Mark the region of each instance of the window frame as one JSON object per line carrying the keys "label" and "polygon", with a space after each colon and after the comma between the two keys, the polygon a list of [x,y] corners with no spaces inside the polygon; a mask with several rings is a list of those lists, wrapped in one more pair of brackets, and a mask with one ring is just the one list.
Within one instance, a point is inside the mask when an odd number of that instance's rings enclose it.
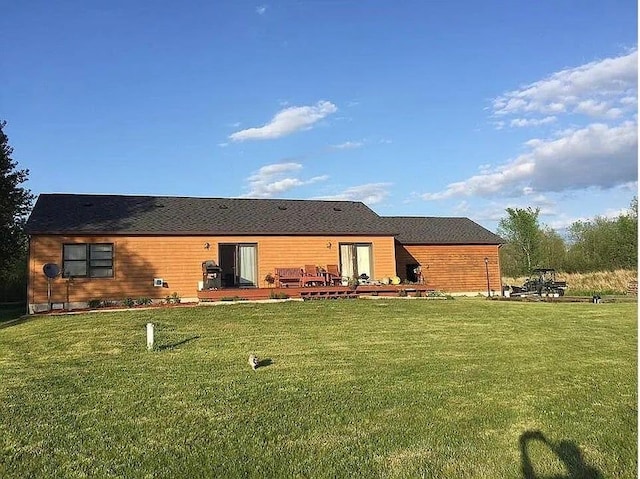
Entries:
{"label": "window frame", "polygon": [[[66,278],[108,279],[115,278],[114,264],[115,250],[114,243],[98,242],[100,243],[63,243],[62,248],[62,276]],[[66,247],[73,247],[84,246],[84,259],[67,259],[65,254]],[[68,274],[66,264],[68,263],[84,264],[84,274],[80,275]],[[109,251],[96,251],[97,247],[110,247],[110,258],[101,257],[100,253],[104,253]],[[96,272],[104,272],[109,270],[112,272],[108,275],[100,275]]]}

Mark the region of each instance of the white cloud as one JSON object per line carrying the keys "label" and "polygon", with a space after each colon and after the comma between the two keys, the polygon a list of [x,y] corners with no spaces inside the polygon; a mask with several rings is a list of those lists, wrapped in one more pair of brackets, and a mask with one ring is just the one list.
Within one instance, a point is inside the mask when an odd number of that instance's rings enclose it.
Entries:
{"label": "white cloud", "polygon": [[362,147],[364,145],[364,141],[347,141],[341,144],[331,145],[331,148],[338,149],[354,149]]}
{"label": "white cloud", "polygon": [[341,193],[335,195],[318,197],[315,199],[330,200],[360,201],[369,205],[381,202],[389,195],[389,188],[392,183],[370,183],[368,184],[360,185],[347,188]]}
{"label": "white cloud", "polygon": [[611,119],[619,118],[623,113],[622,109],[613,107],[609,102],[602,101],[598,101],[591,99],[590,99],[579,102],[575,109],[576,112],[595,117],[601,117]]}
{"label": "white cloud", "polygon": [[233,141],[260,140],[278,138],[295,132],[302,129],[309,129],[316,122],[337,111],[337,107],[332,103],[328,101],[320,101],[314,105],[309,106],[291,107],[286,108],[280,111],[266,124],[260,127],[256,127],[250,128],[233,133],[228,137]]}
{"label": "white cloud", "polygon": [[638,149],[636,123],[628,121],[614,127],[599,123],[593,124],[581,129],[565,131],[563,136],[551,139],[533,139],[526,143],[530,150],[493,171],[473,176],[466,180],[450,184],[443,192],[422,194],[424,200],[434,200],[454,197],[479,196],[487,197],[504,195],[513,196],[532,194],[536,192],[556,192],[593,187],[610,188],[628,183],[637,179],[638,169],[637,159]]}
{"label": "white cloud", "polygon": [[559,232],[566,232],[570,226],[577,222],[592,222],[596,216],[599,217],[614,220],[618,218],[621,215],[629,213],[627,209],[608,209],[603,212],[592,217],[582,216],[572,216],[564,214],[560,215],[552,220],[544,223],[549,227]]}
{"label": "white cloud", "polygon": [[220,142],[222,143],[218,143],[218,146],[222,148],[224,148],[228,146],[230,144],[226,142]]}
{"label": "white cloud", "polygon": [[537,126],[557,122],[557,116],[546,116],[546,117],[539,119],[534,118],[530,119],[526,118],[516,118],[511,120],[510,125],[512,127],[520,127]]}
{"label": "white cloud", "polygon": [[573,68],[567,68],[518,89],[506,92],[492,101],[490,122],[499,130],[507,126],[520,128],[554,124],[556,131],[543,137],[536,137],[523,141],[524,152],[496,167],[482,167],[478,173],[460,181],[449,184],[443,191],[424,193],[421,198],[429,200],[474,196],[488,198],[525,198],[529,202],[542,198],[540,193],[558,193],[596,188],[602,189],[619,188],[637,181],[638,168],[637,113],[637,48],[622,55],[592,62]]}
{"label": "white cloud", "polygon": [[464,215],[468,213],[470,209],[470,206],[468,202],[469,201],[463,200],[453,207],[453,210],[456,215]]}
{"label": "white cloud", "polygon": [[625,96],[620,99],[620,104],[625,105],[637,106],[638,102],[637,96]]}
{"label": "white cloud", "polygon": [[265,5],[261,5],[257,7],[256,8],[256,13],[260,15],[264,15],[267,9],[267,6]]}
{"label": "white cloud", "polygon": [[298,178],[299,173],[302,169],[302,165],[298,163],[289,162],[267,165],[262,167],[248,178],[249,191],[241,197],[262,198],[268,198],[280,195],[294,188],[327,180],[327,175],[318,176],[307,179],[302,179]]}
{"label": "white cloud", "polygon": [[[600,116],[618,104],[624,106],[623,98],[637,98],[637,79],[638,61],[637,48],[624,55],[592,62],[574,68],[570,68],[554,73],[547,78],[534,82],[519,89],[507,92],[493,100],[492,108],[494,115],[501,116],[525,113],[555,114],[565,112],[573,112],[582,114]],[[600,107],[592,108],[605,101],[611,107],[606,109]]]}

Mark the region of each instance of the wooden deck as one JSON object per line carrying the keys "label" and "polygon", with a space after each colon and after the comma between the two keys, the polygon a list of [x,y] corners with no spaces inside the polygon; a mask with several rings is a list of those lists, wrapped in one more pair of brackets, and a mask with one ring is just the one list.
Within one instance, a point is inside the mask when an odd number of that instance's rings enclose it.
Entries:
{"label": "wooden deck", "polygon": [[323,286],[272,288],[224,288],[213,290],[198,291],[198,298],[201,302],[230,300],[234,299],[255,300],[260,300],[274,298],[321,299],[337,299],[342,298],[349,299],[356,298],[361,295],[386,296],[399,296],[401,289],[405,291],[409,297],[435,291],[424,285],[359,285],[355,291],[345,286]]}

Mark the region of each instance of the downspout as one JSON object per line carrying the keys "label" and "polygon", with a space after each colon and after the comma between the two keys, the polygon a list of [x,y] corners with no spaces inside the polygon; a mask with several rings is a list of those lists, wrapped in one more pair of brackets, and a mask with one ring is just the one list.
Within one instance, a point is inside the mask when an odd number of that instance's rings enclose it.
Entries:
{"label": "downspout", "polygon": [[500,248],[504,245],[502,244],[498,244],[497,247],[497,257],[498,271],[500,290],[500,296],[502,296],[504,291],[503,289],[502,276],[500,258]]}
{"label": "downspout", "polygon": [[27,287],[26,296],[26,315],[30,314],[30,309],[29,305],[33,303],[34,298],[33,297],[32,286],[33,282],[32,278],[33,270],[31,263],[31,235],[28,235],[27,240],[27,260],[26,264],[27,272],[27,282],[26,289]]}

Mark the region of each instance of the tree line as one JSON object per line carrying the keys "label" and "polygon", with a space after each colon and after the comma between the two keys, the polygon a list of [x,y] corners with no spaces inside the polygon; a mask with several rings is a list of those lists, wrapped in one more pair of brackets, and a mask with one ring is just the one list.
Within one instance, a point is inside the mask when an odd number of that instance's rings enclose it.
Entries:
{"label": "tree line", "polygon": [[4,132],[6,121],[0,121],[0,302],[22,300],[26,297],[26,279],[27,237],[24,231],[26,218],[31,209],[34,197],[31,191],[21,186],[28,178],[29,170],[17,169],[17,162],[11,158],[13,151],[9,144],[8,138]]}
{"label": "tree line", "polygon": [[536,267],[546,267],[569,273],[585,273],[597,271],[612,271],[618,269],[630,269],[637,270],[638,260],[638,201],[636,196],[632,200],[628,210],[614,218],[609,218],[598,216],[591,220],[574,222],[568,229],[566,236],[562,236],[555,230],[541,223],[539,219],[540,208],[506,208],[507,215],[499,221],[497,233],[507,242],[500,249],[500,257],[503,275],[513,277],[527,275]]}

